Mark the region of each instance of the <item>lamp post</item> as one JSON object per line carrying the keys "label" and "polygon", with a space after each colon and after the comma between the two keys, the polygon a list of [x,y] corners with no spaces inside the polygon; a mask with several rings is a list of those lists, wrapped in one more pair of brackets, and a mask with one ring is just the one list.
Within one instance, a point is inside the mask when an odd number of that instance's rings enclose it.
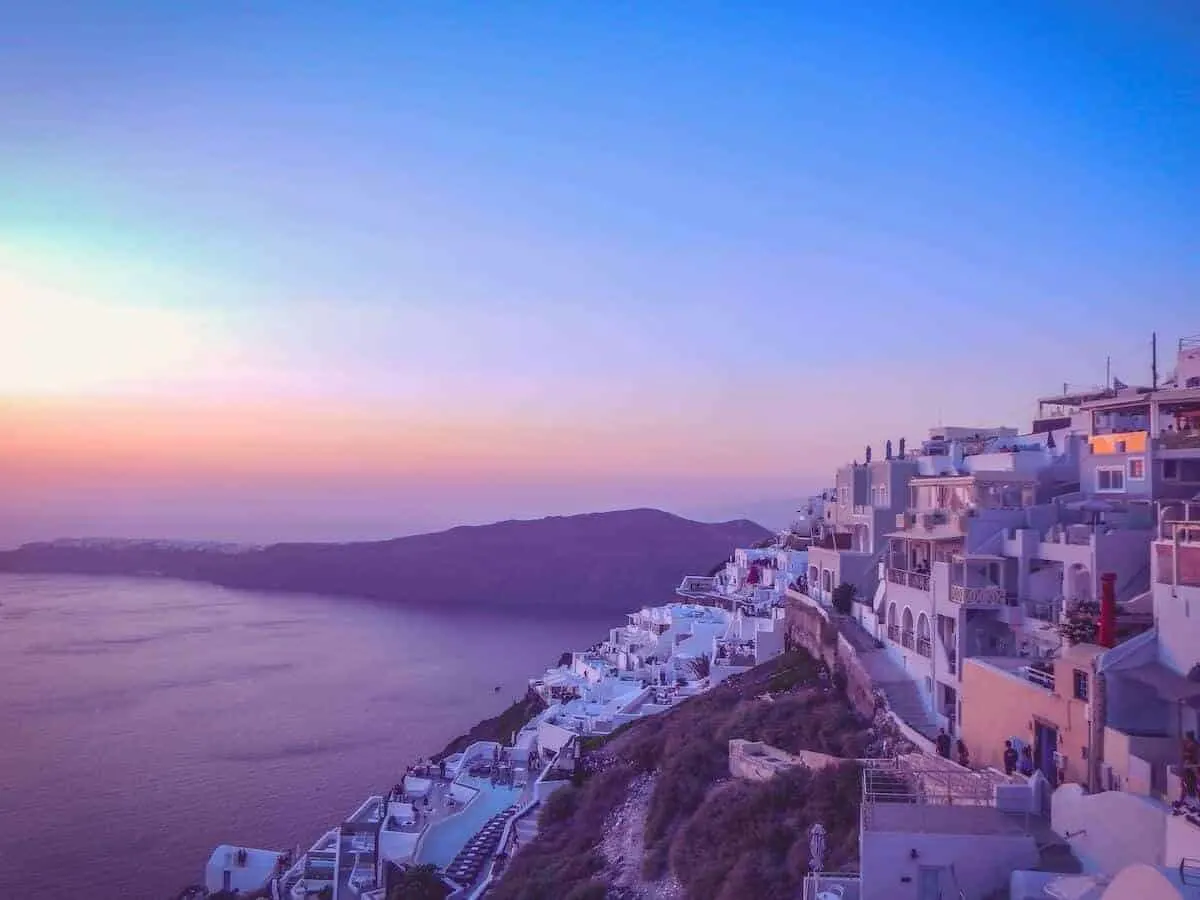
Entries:
{"label": "lamp post", "polygon": [[819,894],[820,890],[819,876],[823,870],[825,853],[827,849],[827,831],[821,823],[815,823],[810,830],[810,867],[813,874],[814,890],[814,895]]}

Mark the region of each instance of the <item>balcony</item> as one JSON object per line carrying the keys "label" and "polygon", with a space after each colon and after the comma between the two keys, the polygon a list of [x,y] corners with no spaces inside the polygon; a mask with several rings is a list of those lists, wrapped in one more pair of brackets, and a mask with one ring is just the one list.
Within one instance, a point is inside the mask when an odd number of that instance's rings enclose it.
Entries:
{"label": "balcony", "polygon": [[930,639],[927,637],[918,637],[916,643],[916,651],[922,656],[928,658],[932,657],[932,647]]}
{"label": "balcony", "polygon": [[913,650],[915,646],[915,636],[913,631],[904,631],[902,634],[901,643],[904,648],[909,650]]}
{"label": "balcony", "polygon": [[959,584],[952,584],[950,588],[950,596],[951,602],[967,607],[1000,607],[1008,605],[1005,591],[997,586],[987,586],[971,587]]}
{"label": "balcony", "polygon": [[889,625],[887,628],[888,639],[893,642],[899,642],[899,626],[895,625]]}
{"label": "balcony", "polygon": [[1165,450],[1177,450],[1200,449],[1200,430],[1191,430],[1187,431],[1162,431],[1155,442],[1156,449]]}
{"label": "balcony", "polygon": [[887,568],[887,580],[894,584],[910,587],[919,590],[928,592],[930,588],[930,573],[891,568]]}
{"label": "balcony", "polygon": [[820,549],[842,551],[852,549],[852,535],[847,532],[822,535],[813,540],[810,547]]}

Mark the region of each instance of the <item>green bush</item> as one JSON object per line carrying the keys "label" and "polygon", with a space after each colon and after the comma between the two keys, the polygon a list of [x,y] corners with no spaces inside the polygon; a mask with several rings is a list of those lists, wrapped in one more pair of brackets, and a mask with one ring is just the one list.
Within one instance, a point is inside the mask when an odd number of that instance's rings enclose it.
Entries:
{"label": "green bush", "polygon": [[853,610],[853,605],[857,591],[855,586],[847,582],[843,582],[836,587],[832,593],[832,604],[835,610],[844,615],[850,615]]}
{"label": "green bush", "polygon": [[574,814],[579,802],[580,790],[573,785],[569,784],[557,789],[546,799],[542,806],[539,817],[539,828],[548,828],[568,819]]}
{"label": "green bush", "polygon": [[605,900],[607,893],[607,888],[603,881],[596,880],[591,880],[585,883],[577,885],[573,888],[565,895],[564,900]]}

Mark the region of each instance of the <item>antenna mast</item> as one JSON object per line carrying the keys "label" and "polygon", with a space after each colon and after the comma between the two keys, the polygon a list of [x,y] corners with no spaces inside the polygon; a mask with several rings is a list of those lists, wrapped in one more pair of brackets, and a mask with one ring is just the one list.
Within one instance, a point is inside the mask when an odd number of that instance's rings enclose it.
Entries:
{"label": "antenna mast", "polygon": [[1157,390],[1158,386],[1158,372],[1157,349],[1157,336],[1156,332],[1152,332],[1152,388]]}

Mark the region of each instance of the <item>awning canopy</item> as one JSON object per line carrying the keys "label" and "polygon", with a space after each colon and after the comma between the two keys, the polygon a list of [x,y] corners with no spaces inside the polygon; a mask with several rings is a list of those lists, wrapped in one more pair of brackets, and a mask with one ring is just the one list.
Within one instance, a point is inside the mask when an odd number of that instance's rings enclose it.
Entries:
{"label": "awning canopy", "polygon": [[963,536],[962,530],[953,525],[945,524],[940,524],[928,529],[917,529],[889,532],[885,536],[890,538],[905,539],[916,541],[939,541],[962,540]]}
{"label": "awning canopy", "polygon": [[1171,702],[1194,704],[1200,701],[1200,682],[1191,680],[1169,669],[1157,662],[1151,662],[1130,669],[1118,670],[1113,673],[1128,677],[1150,687],[1163,698]]}

